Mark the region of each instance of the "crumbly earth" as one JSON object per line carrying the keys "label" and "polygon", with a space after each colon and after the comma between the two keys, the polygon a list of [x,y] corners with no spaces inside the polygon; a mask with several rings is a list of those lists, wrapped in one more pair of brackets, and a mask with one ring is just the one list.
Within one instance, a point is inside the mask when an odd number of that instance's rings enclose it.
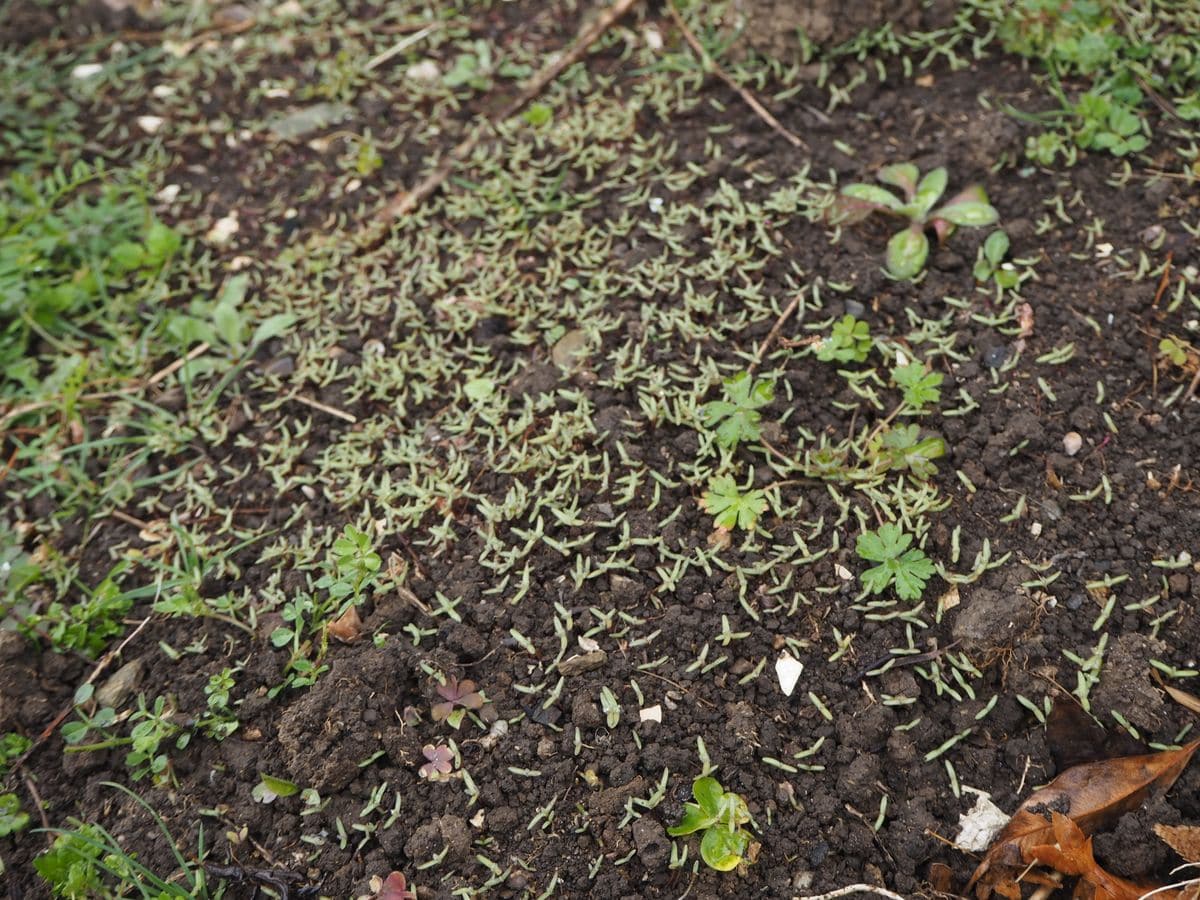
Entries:
{"label": "crumbly earth", "polygon": [[[662,10],[640,11],[544,93],[549,122],[514,120],[486,139],[444,187],[366,253],[355,244],[375,208],[426,173],[475,121],[516,94],[516,79],[495,75],[460,96],[422,81],[421,63],[445,74],[479,40],[501,58],[535,67],[574,37],[581,15],[531,1],[469,7],[392,60],[363,66],[425,21],[421,3],[334,12],[319,3],[302,24],[264,17],[248,29],[204,34],[183,56],[155,55],[84,105],[80,121],[97,153],[140,155],[150,139],[128,124],[138,114],[163,116],[161,183],[181,190],[158,210],[229,272],[250,272],[255,314],[294,313],[295,328],[266,344],[228,385],[186,389],[168,379],[145,394],[169,426],[118,510],[67,511],[11,474],[2,487],[14,520],[61,523],[44,540],[79,559],[79,583],[95,586],[120,558],[178,560],[172,517],[209,564],[193,587],[201,599],[234,598],[229,617],[156,614],[111,668],[140,659],[145,697],[169,695],[181,721],[203,714],[208,676],[236,665],[236,733],[170,750],[170,783],[135,785],[191,856],[203,826],[209,864],[287,873],[295,892],[342,898],[369,893],[369,878],[400,869],[424,896],[793,897],[867,880],[908,896],[930,896],[931,865],[948,865],[960,891],[978,860],[951,844],[978,788],[1007,811],[1057,771],[1041,716],[1104,642],[1090,712],[1110,731],[1127,722],[1146,744],[1173,745],[1194,719],[1155,688],[1149,664],[1196,669],[1200,594],[1200,401],[1183,395],[1190,376],[1157,363],[1158,336],[1184,332],[1197,315],[1196,192],[1176,177],[1173,144],[1163,139],[1130,166],[1095,155],[1064,171],[1039,170],[1020,158],[1029,125],[1000,111],[1037,95],[1022,64],[994,49],[974,60],[968,40],[908,78],[886,53],[888,79],[851,60],[831,68],[834,85],[858,84],[837,104],[811,67],[763,69],[755,88],[811,150],[794,149],[697,67]],[[945,377],[940,405],[921,425],[945,437],[923,547],[960,585],[933,579],[920,605],[861,597],[855,535],[913,500],[776,474],[774,452],[746,443],[724,461],[699,422],[698,405],[720,396],[720,378],[746,368],[796,293],[805,297],[757,369],[776,385],[763,436],[785,457],[873,426],[892,406],[885,368],[855,381],[814,356],[811,339],[847,311]],[[832,233],[814,197],[902,160],[950,169],[951,189],[983,183],[1028,278],[1015,299],[976,283],[971,270],[986,230],[959,229],[916,284],[889,280],[880,269],[890,224],[871,221]],[[347,523],[369,528],[386,567],[361,609],[365,635],[352,645],[331,641],[315,685],[284,688],[290,654],[269,641],[287,602],[315,592],[331,541]],[[169,872],[175,862],[149,815],[101,782],[130,782],[123,749],[67,754],[56,731],[26,764],[55,826],[75,817],[104,824],[147,865]],[[38,735],[88,674],[89,663],[7,634],[0,641],[0,728]],[[757,861],[728,875],[699,866],[696,841],[668,838],[702,766],[698,746],[753,813]],[[1176,862],[1150,833],[1154,822],[1200,821],[1200,769],[1193,767],[1168,794],[1095,843],[1099,857],[1119,875],[1162,880]],[[699,498],[718,467],[779,494],[755,533],[721,543]],[[458,731],[431,719],[438,674],[475,681],[507,730],[470,717]],[[0,840],[12,898],[47,895],[30,863],[46,842],[29,833]],[[342,120],[288,141],[270,130],[285,114],[319,103],[343,104]],[[459,756],[454,778],[422,779],[423,747],[454,740]],[[92,409],[87,433],[138,428],[144,408]],[[258,802],[251,795],[263,771],[319,793]],[[796,691],[785,697],[773,667],[784,649],[805,666]],[[228,245],[206,247],[204,234],[233,210],[241,226]],[[370,133],[382,166],[358,172],[353,137]],[[163,36],[135,30],[110,55],[161,47]],[[49,41],[29,10],[26,39]],[[248,874],[226,896],[254,896]],[[152,611],[149,596],[129,614],[135,624]],[[1063,452],[1068,431],[1083,439],[1077,454]]]}

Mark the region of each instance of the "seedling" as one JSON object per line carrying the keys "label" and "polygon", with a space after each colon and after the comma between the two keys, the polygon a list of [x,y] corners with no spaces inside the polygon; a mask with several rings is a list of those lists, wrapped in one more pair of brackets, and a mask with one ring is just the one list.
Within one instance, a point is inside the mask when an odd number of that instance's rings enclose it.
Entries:
{"label": "seedling", "polygon": [[942,438],[934,436],[921,438],[919,426],[912,424],[895,426],[870,442],[868,453],[874,457],[875,463],[889,470],[909,470],[914,477],[924,480],[931,478],[936,474],[936,467],[932,461],[945,455],[945,444]]}
{"label": "seedling", "polygon": [[290,781],[260,772],[260,781],[252,790],[252,798],[259,803],[269,804],[278,798],[286,798],[297,794],[300,790],[299,786]]}
{"label": "seedling", "polygon": [[865,362],[872,346],[868,323],[859,320],[848,314],[833,325],[830,336],[816,345],[816,354],[819,360],[829,362]]}
{"label": "seedling", "polygon": [[887,270],[898,279],[912,279],[921,272],[928,257],[929,247],[926,229],[933,228],[941,244],[957,226],[978,227],[992,224],[998,220],[998,213],[989,203],[984,188],[972,184],[938,208],[934,208],[947,187],[948,175],[945,168],[936,168],[921,178],[915,165],[907,162],[884,167],[878,174],[879,181],[903,190],[905,200],[901,201],[893,193],[878,186],[860,183],[848,185],[840,191],[834,214],[835,224],[859,222],[877,211],[909,219],[910,225],[891,237],[887,249]]}
{"label": "seedling", "polygon": [[[397,871],[393,871],[382,882],[376,892],[374,900],[417,900],[417,895],[408,888],[405,876]],[[374,889],[374,879],[371,885]]]}
{"label": "seedling", "polygon": [[1188,343],[1175,336],[1168,336],[1160,340],[1158,347],[1159,352],[1163,358],[1175,366],[1182,368],[1187,368],[1192,350]]}
{"label": "seedling", "polygon": [[475,683],[467,678],[460,682],[451,676],[446,682],[437,687],[437,694],[443,698],[443,702],[434,704],[431,709],[431,717],[436,722],[445,721],[455,729],[459,728],[468,710],[480,710],[486,701],[481,692],[477,692]]}
{"label": "seedling", "polygon": [[685,803],[684,815],[680,824],[666,829],[671,836],[682,836],[703,830],[700,847],[701,857],[709,867],[718,871],[730,871],[742,862],[750,845],[751,835],[742,826],[751,820],[748,808],[744,800],[736,793],[726,792],[715,778],[707,776],[695,780],[692,790],[696,803]]}
{"label": "seedling", "polygon": [[902,389],[904,402],[909,414],[920,413],[927,403],[937,403],[940,399],[940,386],[943,381],[943,374],[935,372],[927,372],[923,363],[914,361],[893,369],[892,376],[898,386]]}
{"label": "seedling", "polygon": [[701,506],[714,517],[715,526],[731,531],[735,527],[745,530],[752,530],[760,515],[767,509],[768,503],[765,493],[761,490],[749,489],[744,491],[740,489],[732,477],[727,475],[714,476],[710,481],[708,489],[701,497]]}
{"label": "seedling", "polygon": [[420,777],[433,781],[445,780],[453,770],[454,754],[450,748],[441,744],[437,745],[427,744],[422,748],[422,752],[427,761],[418,771]]}
{"label": "seedling", "polygon": [[905,532],[896,523],[886,523],[876,531],[865,531],[858,536],[855,549],[860,557],[879,564],[863,572],[861,578],[864,587],[869,593],[879,594],[893,584],[900,599],[918,600],[923,592],[927,581],[935,572],[933,564],[919,548],[910,548],[914,536]]}
{"label": "seedling", "polygon": [[339,607],[333,618],[338,618],[352,605],[358,605],[362,600],[364,590],[374,579],[382,564],[380,556],[373,550],[370,535],[346,524],[342,536],[336,539],[326,564],[326,572],[316,583],[317,589],[326,590]]}
{"label": "seedling", "polygon": [[9,793],[0,795],[0,837],[6,837],[21,831],[28,826],[30,819],[29,814],[22,810],[20,800],[15,794]]}
{"label": "seedling", "polygon": [[1020,277],[1016,270],[1004,264],[1010,245],[1009,236],[1002,230],[996,230],[989,235],[980,248],[973,272],[975,280],[982,283],[994,278],[996,284],[1003,289],[1010,289],[1017,286],[1020,281]]}
{"label": "seedling", "polygon": [[754,380],[748,372],[742,372],[722,381],[726,400],[710,402],[703,407],[702,414],[705,427],[716,430],[716,441],[723,448],[734,449],[739,442],[758,440],[761,435],[760,424],[761,414],[757,411],[771,402],[774,396],[772,383],[763,379]]}

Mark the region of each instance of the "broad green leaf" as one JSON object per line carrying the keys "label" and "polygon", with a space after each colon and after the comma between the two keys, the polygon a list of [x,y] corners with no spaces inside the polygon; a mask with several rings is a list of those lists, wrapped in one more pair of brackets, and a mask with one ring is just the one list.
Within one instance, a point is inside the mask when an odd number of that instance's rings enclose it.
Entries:
{"label": "broad green leaf", "polygon": [[267,790],[276,796],[285,798],[293,795],[299,792],[299,787],[290,781],[272,776],[265,773],[260,773],[260,780]]}
{"label": "broad green leaf", "polygon": [[702,837],[700,850],[702,858],[707,865],[717,871],[729,871],[737,867],[744,857],[749,844],[749,834],[743,830],[730,831],[721,827],[714,826],[709,828]]}
{"label": "broad green leaf", "polygon": [[905,196],[911,199],[916,193],[919,176],[919,169],[913,163],[900,163],[883,167],[878,173],[877,177],[883,182],[900,188],[905,192]]}
{"label": "broad green leaf", "polygon": [[213,325],[218,336],[229,348],[240,349],[244,324],[241,316],[234,305],[223,302],[214,307],[212,315]]}
{"label": "broad green leaf", "polygon": [[889,210],[899,212],[903,207],[903,203],[891,192],[874,185],[855,183],[840,189],[843,195],[850,198],[867,202]]}
{"label": "broad green leaf", "polygon": [[995,267],[1001,263],[1009,251],[1010,243],[1008,235],[1003,230],[998,230],[991,233],[985,241],[983,249],[985,258]]}
{"label": "broad green leaf", "polygon": [[679,825],[668,827],[667,831],[670,836],[683,836],[711,826],[715,820],[704,812],[699,806],[693,803],[686,803],[683,818]]}
{"label": "broad green leaf", "polygon": [[983,226],[995,223],[999,219],[998,212],[990,204],[976,201],[966,200],[960,202],[949,204],[939,209],[935,216],[957,225],[975,227]]}
{"label": "broad green leaf", "polygon": [[947,170],[943,167],[938,167],[927,173],[921,180],[911,205],[916,211],[916,219],[921,222],[941,197],[946,188],[948,180]]}
{"label": "broad green leaf", "polygon": [[295,316],[289,313],[279,313],[271,316],[261,322],[255,330],[250,342],[250,347],[255,348],[269,340],[278,337],[287,332],[295,322]]}
{"label": "broad green leaf", "polygon": [[693,784],[693,795],[700,807],[706,814],[714,818],[719,816],[721,809],[721,801],[724,794],[723,788],[717,780],[709,775],[698,779]]}
{"label": "broad green leaf", "polygon": [[915,227],[905,229],[895,234],[889,241],[887,248],[887,268],[894,277],[902,279],[911,279],[921,272],[927,259],[929,248],[928,240],[923,231]]}

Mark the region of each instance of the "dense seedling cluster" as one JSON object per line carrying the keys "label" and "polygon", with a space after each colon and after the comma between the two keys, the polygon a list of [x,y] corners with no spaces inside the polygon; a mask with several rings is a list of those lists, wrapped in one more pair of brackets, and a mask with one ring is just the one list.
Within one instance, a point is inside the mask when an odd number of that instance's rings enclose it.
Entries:
{"label": "dense seedling cluster", "polygon": [[[741,885],[756,891],[831,889],[851,843],[907,895],[926,890],[907,857],[958,859],[924,836],[931,815],[950,823],[973,802],[966,786],[1016,791],[997,741],[1047,723],[1053,690],[1027,674],[1050,670],[1094,716],[1162,745],[1188,736],[1105,698],[1107,671],[1145,656],[1171,680],[1196,676],[1188,649],[1169,645],[1195,581],[1192,545],[1156,543],[1195,487],[1177,438],[1197,387],[1197,273],[1185,253],[1195,156],[1184,55],[1170,27],[1158,65],[1122,58],[1160,32],[1139,14],[1117,29],[1095,5],[970,2],[945,30],[901,35],[891,26],[788,63],[722,55],[726,7],[690,6],[684,15],[730,79],[811,128],[805,153],[740,126],[710,68],[647,6],[461,155],[452,147],[576,32],[534,4],[463,3],[383,5],[350,22],[338,3],[280,4],[269,25],[206,7],[162,20],[163,41],[107,35],[57,49],[0,51],[0,140],[19,169],[0,191],[0,396],[0,609],[23,654],[0,641],[0,667],[30,689],[0,741],[0,852],[65,896],[96,895],[141,883],[155,896],[219,896],[218,882],[350,896],[629,894],[669,886],[707,896]],[[1008,93],[976,90],[977,72],[998,73],[996,37],[1021,54],[1045,54],[1061,109],[1048,132],[1008,113]],[[79,805],[56,788],[66,770],[103,768],[140,789],[176,833],[156,853],[138,803],[103,801],[89,778]],[[453,175],[372,244],[359,229],[379,208],[453,154]],[[1172,145],[1145,168],[1153,96],[1173,105]],[[981,597],[1034,637],[1025,641],[966,626]],[[123,172],[73,164],[78,147],[114,151],[139,168]],[[1090,166],[1088,186],[1034,168],[1068,158]],[[1080,555],[1079,520],[1113,538]],[[704,770],[693,782],[679,748],[696,740]],[[50,847],[30,837],[43,813],[61,832]],[[1137,365],[1105,354],[1137,331]],[[880,268],[878,220],[900,219]],[[945,199],[950,173],[976,185]],[[1131,188],[1155,202],[1112,207]],[[1030,774],[1050,762],[1028,741]]]}

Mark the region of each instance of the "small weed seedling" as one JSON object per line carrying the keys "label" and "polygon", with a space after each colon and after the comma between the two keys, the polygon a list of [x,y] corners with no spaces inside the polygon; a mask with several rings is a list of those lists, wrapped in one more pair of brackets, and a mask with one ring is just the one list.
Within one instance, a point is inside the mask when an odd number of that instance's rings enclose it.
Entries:
{"label": "small weed seedling", "polygon": [[278,798],[287,798],[300,792],[300,787],[291,781],[260,772],[260,780],[252,790],[252,798],[259,803],[269,804]]}
{"label": "small weed seedling", "polygon": [[378,888],[374,889],[374,878],[372,884],[372,889],[376,890],[373,900],[417,900],[417,895],[412,891],[408,889],[406,878],[401,872],[393,871],[380,883]]}
{"label": "small weed seedling", "polygon": [[710,481],[708,489],[701,497],[701,504],[705,511],[714,516],[715,526],[730,531],[736,527],[748,531],[753,529],[759,517],[769,507],[764,491],[753,489],[742,490],[730,475],[714,476]]}
{"label": "small weed seedling", "polygon": [[872,347],[868,323],[859,320],[848,314],[833,325],[830,336],[816,345],[816,356],[820,361],[844,363],[849,362],[865,362]]}
{"label": "small weed seedling", "polygon": [[447,746],[443,744],[434,745],[428,744],[422,748],[422,753],[427,761],[418,771],[419,777],[432,781],[441,781],[449,778],[453,770],[455,758],[454,752]]}
{"label": "small weed seedling", "polygon": [[318,589],[328,591],[329,595],[339,606],[333,618],[338,618],[352,605],[361,604],[364,589],[372,582],[382,565],[381,557],[373,550],[369,534],[346,524],[342,537],[335,540],[326,568],[326,573],[315,583]]}
{"label": "small weed seedling", "polygon": [[712,401],[704,406],[702,411],[704,427],[715,430],[717,443],[724,448],[733,449],[741,442],[758,440],[761,435],[759,424],[762,417],[758,410],[772,401],[774,396],[773,384],[763,379],[754,380],[748,372],[742,372],[724,380],[723,385],[726,400]]}
{"label": "small weed seedling", "polygon": [[903,531],[899,525],[887,522],[876,531],[865,531],[858,536],[855,550],[861,558],[879,564],[863,572],[861,578],[864,588],[871,594],[881,593],[894,583],[898,597],[908,600],[918,600],[923,592],[927,581],[935,572],[933,564],[919,548],[910,548],[914,536]]}
{"label": "small weed seedling", "polygon": [[29,814],[22,810],[20,800],[15,794],[9,793],[0,795],[0,838],[16,834],[28,826],[30,819]]}
{"label": "small weed seedling", "polygon": [[944,379],[942,373],[927,371],[922,363],[914,361],[893,369],[892,374],[893,378],[902,391],[905,408],[904,412],[908,414],[918,414],[922,412],[927,403],[937,403],[940,399],[940,386]]}
{"label": "small weed seedling", "polygon": [[928,256],[929,244],[925,231],[932,226],[941,244],[957,226],[979,227],[992,224],[998,220],[998,213],[989,203],[984,189],[978,185],[969,186],[938,208],[934,208],[945,191],[948,179],[946,168],[938,167],[920,178],[918,169],[911,162],[886,166],[878,174],[879,181],[902,189],[906,200],[901,201],[892,192],[874,185],[858,183],[842,188],[832,216],[835,224],[859,222],[877,211],[909,219],[910,225],[891,237],[887,249],[887,270],[898,279],[912,279],[921,272]]}
{"label": "small weed seedling", "polygon": [[701,857],[708,866],[717,871],[733,870],[744,859],[752,837],[742,826],[751,821],[746,802],[736,793],[726,792],[715,778],[708,776],[697,779],[693,784],[694,803],[686,803],[683,818],[679,825],[668,828],[670,836],[682,836],[703,830],[700,847]]}
{"label": "small weed seedling", "polygon": [[468,711],[481,710],[486,702],[482,692],[477,692],[475,683],[467,678],[460,682],[451,676],[444,684],[438,686],[437,693],[443,698],[443,702],[435,703],[431,709],[431,716],[434,722],[445,721],[455,729],[459,728]]}
{"label": "small weed seedling", "polygon": [[980,248],[973,271],[974,279],[982,284],[992,278],[1001,289],[1010,289],[1016,287],[1020,281],[1020,276],[1016,270],[1003,264],[1010,248],[1010,239],[1003,230],[997,230],[991,233]]}
{"label": "small weed seedling", "polygon": [[936,467],[932,461],[945,455],[945,444],[942,438],[934,436],[921,438],[919,426],[912,424],[893,427],[871,441],[868,446],[868,455],[876,469],[893,470],[909,470],[917,479],[928,480],[936,474]]}

